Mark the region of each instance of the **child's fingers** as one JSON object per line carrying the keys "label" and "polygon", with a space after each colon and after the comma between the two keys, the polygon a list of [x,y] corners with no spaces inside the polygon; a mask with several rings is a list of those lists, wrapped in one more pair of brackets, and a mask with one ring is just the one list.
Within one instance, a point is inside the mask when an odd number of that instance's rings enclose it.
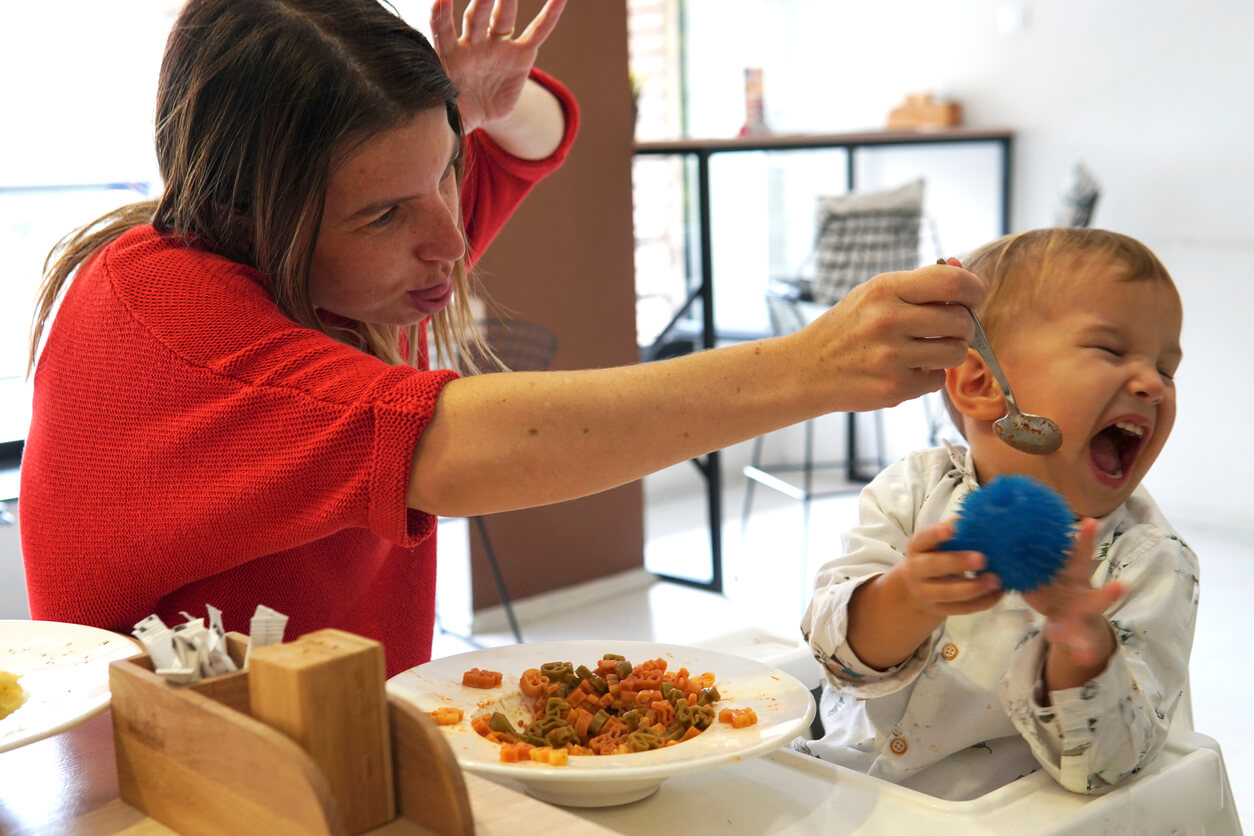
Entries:
{"label": "child's fingers", "polygon": [[1065,569],[1065,573],[1077,581],[1087,585],[1093,570],[1092,559],[1095,549],[1098,531],[1100,524],[1095,518],[1082,518],[1079,523],[1076,536]]}
{"label": "child's fingers", "polygon": [[983,574],[973,579],[937,579],[929,580],[918,585],[917,594],[922,598],[933,604],[951,605],[956,604],[973,603],[989,597],[998,598],[1002,593],[999,580],[993,574]]}
{"label": "child's fingers", "polygon": [[969,578],[971,573],[979,571],[985,567],[986,561],[982,553],[970,551],[962,551],[946,552],[942,551],[912,554],[909,559],[911,575],[920,580],[939,578]]}
{"label": "child's fingers", "polygon": [[936,523],[918,529],[910,538],[907,549],[908,554],[920,554],[928,552],[936,552],[938,548],[948,541],[953,538],[953,526],[948,523]]}

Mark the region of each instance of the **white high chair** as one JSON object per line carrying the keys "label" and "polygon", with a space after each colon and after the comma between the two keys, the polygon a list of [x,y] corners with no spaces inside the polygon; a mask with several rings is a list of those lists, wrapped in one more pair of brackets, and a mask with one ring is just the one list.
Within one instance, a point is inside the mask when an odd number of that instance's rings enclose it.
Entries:
{"label": "white high chair", "polygon": [[[901,833],[928,832],[929,836],[995,834],[1039,834],[1089,836],[1093,834],[1188,834],[1192,836],[1239,836],[1243,834],[1218,741],[1194,730],[1188,685],[1177,709],[1167,743],[1150,765],[1135,777],[1104,795],[1088,796],[1069,792],[1040,770],[972,801],[947,801],[786,749],[764,757],[752,776],[768,792],[778,783],[778,789],[808,800],[812,820],[832,822],[826,833]],[[822,671],[804,643],[750,628],[712,639],[701,646],[753,658],[792,674],[810,689],[821,683]],[[799,823],[779,832],[814,832]]]}

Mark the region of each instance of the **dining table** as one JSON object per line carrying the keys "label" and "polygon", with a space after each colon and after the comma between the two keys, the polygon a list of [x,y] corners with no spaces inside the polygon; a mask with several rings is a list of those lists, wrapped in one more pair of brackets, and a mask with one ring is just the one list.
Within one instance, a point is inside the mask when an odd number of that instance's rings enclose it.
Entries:
{"label": "dining table", "polygon": [[[660,828],[672,833],[778,834],[861,834],[926,832],[930,834],[1099,833],[1176,833],[1219,818],[1231,804],[1218,745],[1206,736],[1190,732],[1173,737],[1153,764],[1130,784],[1102,797],[1068,793],[1040,771],[974,801],[954,802],[941,800],[782,748],[757,758],[670,777],[649,797],[627,804],[605,807],[559,807],[533,799],[507,780],[464,773],[477,834],[656,834]],[[107,709],[59,734],[0,753],[0,834],[126,834],[137,836],[174,833],[119,798],[111,712]],[[428,831],[400,818],[373,830],[371,834],[424,834]]]}

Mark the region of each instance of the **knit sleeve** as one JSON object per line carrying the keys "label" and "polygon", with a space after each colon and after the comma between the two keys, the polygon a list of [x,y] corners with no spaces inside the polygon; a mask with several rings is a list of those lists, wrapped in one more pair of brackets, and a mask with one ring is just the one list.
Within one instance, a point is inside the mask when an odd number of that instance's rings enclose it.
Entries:
{"label": "knit sleeve", "polygon": [[473,262],[488,246],[520,203],[538,182],[561,166],[573,145],[578,130],[580,117],[577,103],[570,91],[557,80],[540,70],[532,68],[531,77],[552,93],[560,102],[565,120],[563,136],[557,149],[549,157],[539,160],[525,160],[513,156],[500,147],[482,130],[473,131],[467,138],[467,162],[461,194],[463,220],[468,240],[469,260]]}

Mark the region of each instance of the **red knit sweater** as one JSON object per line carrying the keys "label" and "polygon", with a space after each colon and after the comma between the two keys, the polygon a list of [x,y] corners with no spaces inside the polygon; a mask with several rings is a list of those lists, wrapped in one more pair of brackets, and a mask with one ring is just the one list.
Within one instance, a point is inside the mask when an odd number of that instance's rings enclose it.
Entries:
{"label": "red knit sweater", "polygon": [[[89,624],[123,632],[154,611],[170,624],[181,622],[180,610],[202,616],[208,603],[223,610],[226,629],[244,631],[258,603],[289,615],[287,638],[332,626],[382,641],[389,675],[429,660],[434,616],[436,518],[405,507],[414,444],[433,414],[437,396],[454,373],[388,365],[282,316],[254,269],[187,246],[144,225],[119,237],[81,269],[65,293],[36,370],[33,419],[22,462],[20,503],[22,546],[32,618]],[[568,127],[558,152],[544,161],[514,159],[478,132],[470,138],[462,204],[470,251],[480,254],[533,184],[559,166],[573,142],[579,116],[572,96],[560,84],[538,72],[534,75],[561,99]]]}

